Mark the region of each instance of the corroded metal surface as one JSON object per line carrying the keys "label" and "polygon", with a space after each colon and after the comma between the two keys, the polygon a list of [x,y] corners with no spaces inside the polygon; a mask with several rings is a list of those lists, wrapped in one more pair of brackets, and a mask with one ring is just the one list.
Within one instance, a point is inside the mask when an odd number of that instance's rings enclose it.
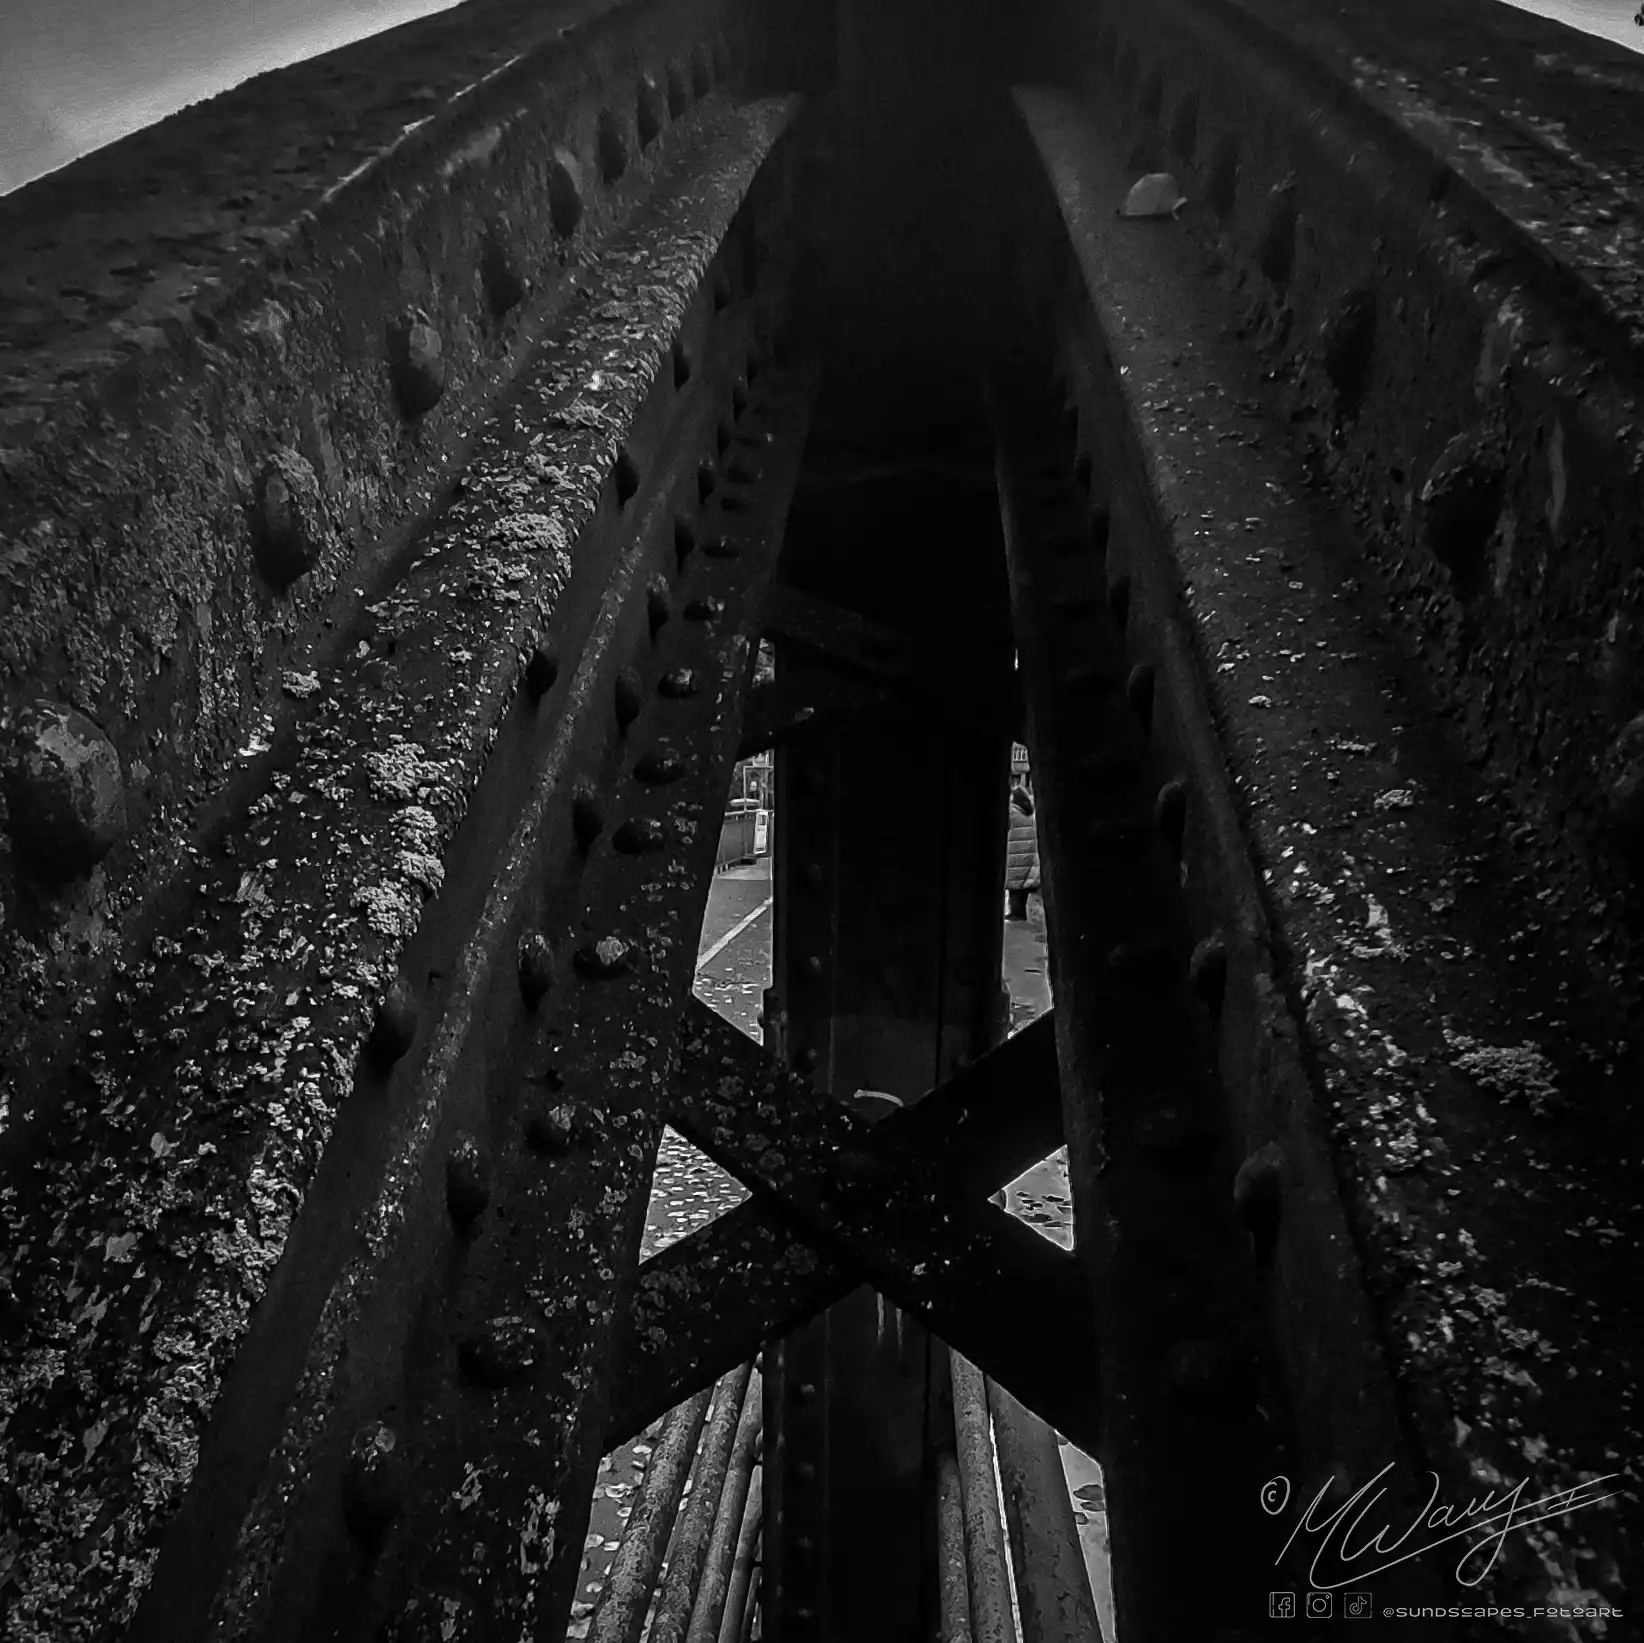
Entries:
{"label": "corroded metal surface", "polygon": [[[1296,1414],[1295,1492],[1306,1499],[1331,1475],[1354,1488],[1386,1469],[1414,1500],[1389,1512],[1407,1522],[1429,1490],[1465,1498],[1485,1479],[1500,1496],[1594,1503],[1471,1559],[1479,1600],[1527,1610],[1514,1635],[1576,1636],[1579,1616],[1529,1615],[1535,1607],[1626,1607],[1639,1542],[1630,1404],[1640,1328],[1627,1277],[1638,1229],[1636,1196],[1609,1160],[1633,1144],[1616,1120],[1623,1056],[1604,1066],[1612,992],[1583,998],[1587,952],[1564,931],[1529,941],[1556,889],[1546,870],[1520,874],[1492,835],[1521,821],[1470,773],[1459,728],[1437,721],[1424,677],[1380,630],[1383,592],[1325,495],[1308,495],[1306,454],[1259,430],[1284,405],[1260,399],[1262,359],[1239,347],[1186,245],[1111,237],[1106,224],[1124,170],[1066,99],[1022,94],[1078,257],[1062,342],[1084,450],[1104,518],[1108,573],[1131,579],[1130,629],[1159,667],[1154,729],[1190,782],[1184,834],[1195,937],[1220,936],[1227,961],[1218,1039],[1242,1164],[1229,1189],[1264,1265],[1267,1302]],[[1420,1559],[1444,1590],[1460,1552]]]}
{"label": "corroded metal surface", "polygon": [[877,1290],[961,1350],[1073,1441],[1096,1447],[1095,1391],[1092,1374],[1097,1328],[1075,1260],[983,1198],[965,1195],[947,1173],[853,1116],[841,1103],[816,1093],[728,1025],[698,1013],[686,1028],[685,1042],[714,1075],[677,1097],[674,1122],[695,1144],[788,1218],[808,1241],[843,1257]]}
{"label": "corroded metal surface", "polygon": [[[408,540],[428,525],[487,414],[530,358],[533,343],[600,279],[591,261],[667,173],[701,160],[739,121],[722,30],[730,13],[711,1],[541,7],[504,1],[426,21],[251,83],[90,157],[0,203],[7,254],[0,314],[0,743],[30,698],[46,695],[96,724],[121,772],[124,825],[103,858],[45,878],[0,827],[0,1037],[16,1050],[0,1082],[0,1134],[32,1120],[52,1100],[48,1074],[73,1058],[106,1002],[111,964],[141,962],[136,949],[187,878],[201,812],[239,780],[268,720],[288,713],[286,687],[343,666],[349,632],[403,570]],[[642,142],[637,108],[647,80],[665,88],[662,124]],[[602,161],[602,133],[614,134],[625,162]]]}
{"label": "corroded metal surface", "polygon": [[[642,1268],[634,1301],[632,1338],[606,1439],[608,1449],[633,1436],[695,1386],[730,1368],[847,1295],[862,1280],[847,1262],[805,1243],[778,1209],[753,1198],[649,1260]],[[893,1111],[876,1126],[880,1136],[939,1160],[971,1196],[987,1197],[1049,1154],[1061,1140],[1061,1115],[1051,1016],[1046,1015],[912,1105]],[[708,1041],[686,1038],[677,1076],[684,1085],[712,1075],[713,1064],[694,1061]]]}
{"label": "corroded metal surface", "polygon": [[[671,1083],[682,1003],[688,996],[717,837],[712,825],[734,761],[763,577],[768,574],[795,475],[807,404],[801,385],[762,371],[737,429],[736,459],[748,465],[738,508],[705,515],[701,548],[686,564],[684,593],[722,605],[714,623],[681,622],[654,662],[629,737],[676,739],[691,755],[677,784],[625,784],[607,848],[592,855],[567,945],[574,973],[531,1032],[521,1063],[505,1069],[512,1101],[499,1110],[498,1144],[513,1154],[495,1196],[495,1235],[472,1245],[460,1289],[419,1321],[404,1419],[420,1487],[367,1573],[331,1598],[324,1617],[328,1635],[421,1636],[428,1629],[458,1637],[561,1626],[574,1592],[591,1492],[620,1362],[651,1174]],[[531,1102],[548,1099],[571,1107],[569,1144],[545,1153],[522,1143]],[[521,1329],[530,1344],[517,1358],[511,1350]]]}
{"label": "corroded metal surface", "polygon": [[[401,1257],[438,1227],[448,1183],[435,1143],[459,1122],[484,1128],[483,1090],[464,1073],[465,1036],[500,985],[520,999],[511,954],[532,872],[563,872],[579,846],[553,836],[579,764],[620,761],[607,705],[637,618],[646,655],[643,560],[678,565],[671,505],[694,487],[695,448],[669,484],[646,471],[636,497],[625,475],[663,465],[669,445],[707,444],[745,358],[752,315],[721,317],[708,267],[761,161],[792,111],[780,102],[726,111],[631,232],[588,272],[598,305],[549,342],[509,414],[484,433],[460,493],[420,544],[413,566],[349,631],[336,664],[287,678],[289,700],[246,749],[246,778],[208,848],[191,854],[186,897],[128,972],[54,1123],[5,1189],[12,1318],[4,1349],[7,1481],[18,1510],[9,1529],[8,1625],[17,1637],[98,1635],[132,1611],[153,1574],[159,1596],[138,1622],[178,1636],[217,1577],[251,1493],[261,1491],[236,1555],[250,1584],[221,1622],[263,1602],[297,1478],[331,1475],[309,1450],[327,1434],[342,1362],[391,1364],[410,1304]],[[680,391],[669,361],[676,336],[704,351],[696,392]],[[388,1077],[379,1056],[354,1064],[375,1018],[401,1063]],[[558,647],[568,659],[557,695],[527,662]],[[271,1422],[294,1382],[300,1389],[285,1438]],[[258,1452],[284,1445],[266,1479]],[[340,1135],[341,1155],[323,1172],[321,1154]],[[683,616],[675,633],[714,630]],[[347,1247],[358,1220],[366,1247]]]}

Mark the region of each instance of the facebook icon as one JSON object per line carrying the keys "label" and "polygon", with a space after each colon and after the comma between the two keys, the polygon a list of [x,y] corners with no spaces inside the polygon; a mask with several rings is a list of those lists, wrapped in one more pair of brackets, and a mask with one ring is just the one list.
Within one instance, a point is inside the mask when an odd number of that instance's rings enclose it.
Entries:
{"label": "facebook icon", "polygon": [[1269,1596],[1269,1618],[1295,1618],[1297,1614],[1295,1592],[1271,1592]]}

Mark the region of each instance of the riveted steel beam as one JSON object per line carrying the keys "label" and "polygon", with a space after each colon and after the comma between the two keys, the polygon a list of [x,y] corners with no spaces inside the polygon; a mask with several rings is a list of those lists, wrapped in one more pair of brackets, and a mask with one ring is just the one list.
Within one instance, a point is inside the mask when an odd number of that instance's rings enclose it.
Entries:
{"label": "riveted steel beam", "polygon": [[[843,1298],[863,1280],[860,1271],[833,1251],[805,1242],[781,1210],[756,1197],[645,1262],[635,1294],[632,1339],[607,1433],[607,1448],[624,1442],[693,1391]],[[1046,1015],[912,1105],[892,1112],[875,1127],[875,1139],[931,1159],[963,1198],[987,1197],[1055,1149],[1061,1139],[1061,1112],[1051,1017]],[[676,1078],[686,1089],[717,1076],[711,1054],[717,1031],[684,1039]]]}
{"label": "riveted steel beam", "polygon": [[[1,1464],[25,1550],[10,1564],[10,1619],[60,1637],[100,1637],[128,1619],[137,1638],[296,1636],[322,1610],[342,1626],[374,1602],[361,1567],[393,1518],[415,1516],[423,1455],[404,1411],[429,1408],[431,1365],[452,1376],[452,1339],[427,1347],[479,1290],[521,1171],[565,1152],[567,1177],[601,1201],[550,1039],[579,991],[632,955],[634,987],[649,985],[652,940],[636,902],[604,908],[622,950],[587,943],[581,924],[622,877],[667,876],[674,919],[689,921],[700,812],[715,814],[758,617],[751,596],[768,567],[801,438],[806,388],[774,367],[766,344],[785,313],[783,238],[794,104],[780,100],[719,105],[671,153],[642,209],[582,269],[583,306],[548,333],[507,407],[481,434],[461,483],[392,567],[329,664],[288,680],[289,700],[214,813],[190,885],[92,1039],[90,1102],[77,1096],[3,1197],[23,1327],[0,1342],[11,1425]],[[63,1282],[49,1249],[77,1250],[94,1295],[95,1327],[69,1329],[76,1282]],[[703,508],[698,469],[732,460],[748,470]],[[60,1369],[99,1394],[95,1416],[53,1390]],[[96,1498],[108,1532],[88,1551],[84,1502]]]}

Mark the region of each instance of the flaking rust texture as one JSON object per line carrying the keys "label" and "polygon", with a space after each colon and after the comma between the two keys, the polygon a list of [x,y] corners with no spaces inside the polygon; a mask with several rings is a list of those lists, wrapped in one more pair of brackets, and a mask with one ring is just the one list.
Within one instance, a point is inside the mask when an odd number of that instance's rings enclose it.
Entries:
{"label": "flaking rust texture", "polygon": [[[1540,874],[1548,913],[1625,1016],[1639,1011],[1635,921],[1644,874],[1644,780],[1631,727],[1644,707],[1644,578],[1638,563],[1637,496],[1644,463],[1640,344],[1644,342],[1644,278],[1637,250],[1644,223],[1632,178],[1641,137],[1636,56],[1531,15],[1448,3],[1306,7],[1289,0],[1240,0],[1263,25],[1250,32],[1209,25],[1193,6],[1122,21],[1118,39],[1159,94],[1154,118],[1117,98],[1125,141],[1178,171],[1191,201],[1182,225],[1246,306],[1239,322],[1286,398],[1285,418],[1308,436],[1308,484],[1341,499],[1382,582],[1391,620],[1422,653],[1440,711],[1459,722],[1465,758],[1486,774],[1517,871]],[[1288,235],[1276,234],[1275,198],[1288,191]],[[1291,41],[1277,56],[1267,24]]]}
{"label": "flaking rust texture", "polygon": [[[610,6],[489,0],[249,83],[90,157],[0,203],[7,252],[0,302],[0,744],[35,698],[80,711],[110,742],[124,774],[126,823],[107,859],[57,884],[36,877],[0,827],[0,1040],[8,1045],[7,1078],[66,1060],[118,957],[184,860],[181,846],[289,676],[310,677],[402,538],[433,504],[443,474],[574,284],[578,264],[646,190],[660,161],[723,95],[692,64],[713,63],[720,16],[714,0]],[[649,146],[634,137],[637,80],[669,73],[690,93]],[[607,182],[594,161],[595,129],[602,106],[627,134],[628,164]],[[0,1130],[37,1116],[30,1091],[0,1089]],[[406,337],[434,347],[438,371],[406,379]],[[555,221],[549,172],[572,178],[577,212]]]}
{"label": "flaking rust texture", "polygon": [[187,904],[142,953],[121,964],[109,1024],[88,1030],[77,1077],[44,1144],[0,1189],[0,1290],[8,1325],[0,1352],[1,1589],[7,1638],[101,1638],[129,1618],[145,1585],[166,1519],[188,1484],[214,1398],[317,1165],[378,998],[440,877],[442,860],[532,646],[571,575],[571,548],[596,508],[622,432],[643,400],[759,160],[788,115],[783,105],[759,104],[718,114],[712,167],[670,201],[645,251],[620,241],[595,270],[606,300],[545,358],[513,409],[481,437],[463,493],[427,537],[400,583],[372,606],[336,664],[289,677],[284,706],[255,725],[239,754],[259,770],[258,796],[211,851],[186,846]]}
{"label": "flaking rust texture", "polygon": [[[1065,157],[1054,173],[1096,303],[1105,358],[1097,393],[1101,448],[1135,453],[1114,503],[1126,529],[1154,531],[1202,667],[1273,923],[1279,984],[1298,1016],[1373,1298],[1410,1422],[1448,1500],[1522,1487],[1525,1504],[1575,1489],[1598,1504],[1532,1525],[1464,1561],[1479,1602],[1631,1607],[1641,1524],[1640,1429],[1630,1368],[1642,1336],[1627,1255],[1643,1240],[1613,998],[1585,985],[1586,953],[1544,922],[1548,885],[1498,854],[1494,816],[1456,745],[1466,731],[1437,719],[1414,659],[1393,644],[1347,527],[1281,429],[1289,405],[1258,381],[1262,359],[1243,352],[1228,306],[1207,288],[1198,251],[1181,237],[1104,241],[1092,228],[1112,205],[1089,195],[1092,175],[1114,196],[1120,173],[1090,145],[1083,179]],[[1602,1622],[1549,1621],[1531,1635],[1576,1639]],[[1613,1621],[1604,1636],[1637,1635]]]}

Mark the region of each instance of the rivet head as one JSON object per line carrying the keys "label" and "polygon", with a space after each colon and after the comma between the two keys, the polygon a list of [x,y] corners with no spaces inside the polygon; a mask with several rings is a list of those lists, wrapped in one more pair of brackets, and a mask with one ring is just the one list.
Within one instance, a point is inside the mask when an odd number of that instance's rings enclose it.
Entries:
{"label": "rivet head", "polygon": [[560,1103],[552,1106],[544,1105],[531,1112],[527,1121],[526,1134],[529,1144],[537,1151],[556,1156],[564,1154],[570,1147],[574,1129],[574,1115],[569,1103]]}
{"label": "rivet head", "polygon": [[514,250],[514,235],[507,219],[499,217],[488,224],[481,243],[479,263],[479,278],[488,308],[494,320],[499,320],[523,302],[529,293],[530,283],[521,273]]}
{"label": "rivet head", "polygon": [[616,183],[625,173],[629,163],[628,144],[621,122],[611,109],[601,109],[596,122],[596,152],[601,180],[608,185]]}
{"label": "rivet head", "polygon": [[399,1513],[404,1499],[404,1466],[396,1454],[397,1440],[394,1430],[381,1421],[371,1421],[359,1428],[351,1441],[343,1478],[343,1504],[345,1521],[353,1534],[368,1542],[375,1541]]}
{"label": "rivet head", "polygon": [[722,311],[729,306],[731,298],[731,287],[729,278],[724,269],[716,265],[711,273],[711,293],[715,311]]}
{"label": "rivet head", "polygon": [[642,73],[638,79],[636,99],[636,127],[641,147],[646,147],[657,138],[662,129],[665,105],[662,90],[656,78],[651,73]]}
{"label": "rivet head", "polygon": [[1228,951],[1221,936],[1212,935],[1199,942],[1194,948],[1189,965],[1190,981],[1203,1002],[1213,1013],[1220,1011],[1224,999],[1228,969]]}
{"label": "rivet head", "polygon": [[1260,1254],[1267,1255],[1277,1234],[1281,1215],[1284,1151],[1280,1144],[1273,1142],[1263,1146],[1246,1158],[1236,1174],[1233,1187],[1233,1200],[1235,1212],[1256,1243]]}
{"label": "rivet head", "polygon": [[258,477],[252,521],[252,546],[258,568],[267,583],[282,591],[311,571],[318,562],[325,538],[324,514],[320,482],[310,463],[297,451],[281,448],[271,456]]}
{"label": "rivet head", "polygon": [[799,1067],[806,1072],[814,1072],[820,1064],[820,1053],[814,1048],[806,1048],[800,1052],[797,1058]]}
{"label": "rivet head", "polygon": [[637,780],[646,785],[659,786],[671,784],[683,776],[685,769],[685,761],[679,754],[668,748],[660,747],[648,752],[636,763],[634,773]]}
{"label": "rivet head", "polygon": [[676,389],[684,387],[690,380],[694,368],[692,359],[683,339],[675,337],[671,347],[673,378]]}
{"label": "rivet head", "polygon": [[1126,699],[1132,710],[1145,727],[1151,727],[1156,685],[1156,671],[1152,663],[1141,663],[1132,669],[1126,680]]}
{"label": "rivet head", "polygon": [[1108,959],[1109,973],[1117,980],[1131,986],[1155,990],[1168,986],[1176,976],[1176,963],[1173,945],[1165,938],[1145,938],[1137,941],[1119,944],[1110,951]]}
{"label": "rivet head", "polygon": [[806,1382],[798,1385],[795,1389],[796,1401],[802,1404],[814,1403],[817,1396],[817,1388],[814,1382]]}
{"label": "rivet head", "polygon": [[551,225],[555,234],[563,238],[571,235],[579,225],[583,214],[583,182],[581,166],[571,152],[556,147],[550,154],[548,173],[548,195]]}
{"label": "rivet head", "polygon": [[705,461],[699,464],[697,472],[697,487],[699,500],[706,502],[716,488],[718,480],[717,472],[711,463]]}
{"label": "rivet head", "polygon": [[395,329],[390,340],[390,371],[393,387],[403,414],[409,419],[419,418],[433,409],[443,395],[447,373],[441,337],[425,317],[419,314],[406,317]]}
{"label": "rivet head", "polygon": [[475,1384],[492,1389],[500,1389],[527,1379],[540,1361],[543,1349],[540,1333],[527,1319],[514,1315],[493,1317],[461,1342],[458,1349],[459,1363],[465,1375]]}
{"label": "rivet head", "polygon": [[1162,786],[1155,800],[1154,813],[1155,822],[1161,834],[1173,851],[1180,852],[1184,843],[1188,803],[1188,784],[1183,778],[1173,778]]}
{"label": "rivet head", "polygon": [[544,640],[534,647],[526,668],[526,683],[533,694],[539,696],[546,692],[556,682],[559,672],[559,661],[556,647]]}
{"label": "rivet head", "polygon": [[692,600],[686,607],[685,615],[689,620],[706,623],[716,621],[724,612],[724,601],[716,596],[707,596]]}
{"label": "rivet head", "polygon": [[104,858],[123,834],[128,820],[123,771],[116,747],[94,722],[71,707],[39,699],[19,713],[7,752],[5,780],[8,831],[18,850],[31,867],[49,879],[63,881],[89,872]]}
{"label": "rivet head", "polygon": [[578,782],[573,792],[571,813],[574,836],[583,849],[589,848],[602,832],[604,825],[603,809],[592,783],[585,779]]}
{"label": "rivet head", "polygon": [[613,936],[586,944],[577,951],[575,962],[578,972],[592,979],[609,979],[622,974],[632,966],[633,948],[631,944]]}
{"label": "rivet head", "polygon": [[700,680],[695,671],[688,667],[678,667],[663,674],[658,681],[658,693],[665,698],[682,699],[696,695],[700,689]]}
{"label": "rivet head", "polygon": [[803,962],[803,968],[806,975],[814,979],[820,978],[824,972],[824,964],[822,959],[814,954],[805,958]]}
{"label": "rivet head", "polygon": [[795,1476],[799,1482],[807,1484],[814,1482],[816,1475],[816,1467],[813,1462],[801,1461],[795,1465]]}
{"label": "rivet head", "polygon": [[451,1216],[460,1225],[469,1225],[483,1212],[490,1200],[491,1186],[490,1159],[473,1135],[463,1134],[456,1138],[446,1160],[446,1202]]}
{"label": "rivet head", "polygon": [[1246,1412],[1253,1400],[1254,1382],[1248,1365],[1234,1349],[1220,1341],[1199,1339],[1177,1342],[1167,1356],[1166,1373],[1169,1385],[1182,1402],[1200,1414],[1226,1418]]}
{"label": "rivet head", "polygon": [[653,637],[665,626],[672,614],[672,594],[666,581],[657,576],[647,586],[647,619]]}
{"label": "rivet head", "polygon": [[553,973],[553,960],[551,947],[546,937],[541,932],[533,931],[522,935],[519,946],[518,971],[520,990],[528,1005],[534,1006],[551,988]]}
{"label": "rivet head", "polygon": [[624,447],[619,449],[612,470],[612,480],[619,502],[624,505],[636,494],[640,483],[639,466],[631,453]]}
{"label": "rivet head", "polygon": [[740,415],[746,410],[749,400],[749,385],[745,378],[739,377],[733,382],[732,391],[732,404],[734,413]]}
{"label": "rivet head", "polygon": [[721,457],[729,449],[734,439],[734,427],[730,419],[721,417],[716,430],[716,447]]}
{"label": "rivet head", "polygon": [[637,718],[641,710],[642,702],[641,688],[637,676],[626,669],[616,680],[614,688],[614,704],[616,717],[619,725],[625,728]]}
{"label": "rivet head", "polygon": [[416,1034],[419,1013],[417,999],[409,981],[402,975],[396,975],[380,1004],[367,1046],[372,1059],[385,1068],[394,1064],[408,1051]]}
{"label": "rivet head", "polygon": [[662,823],[654,818],[631,818],[620,825],[613,835],[612,844],[620,853],[631,855],[637,855],[661,849],[666,844],[666,835]]}
{"label": "rivet head", "polygon": [[1469,588],[1484,572],[1489,542],[1494,535],[1503,504],[1507,472],[1506,454],[1499,435],[1490,427],[1476,427],[1457,436],[1447,444],[1431,470],[1420,494],[1422,530],[1427,549],[1460,583]]}
{"label": "rivet head", "polygon": [[670,64],[667,70],[667,97],[670,116],[676,119],[680,117],[688,110],[691,99],[686,72],[676,64]]}
{"label": "rivet head", "polygon": [[1119,627],[1124,628],[1127,624],[1131,603],[1131,584],[1129,576],[1120,574],[1110,582],[1108,590],[1108,605],[1110,613]]}

